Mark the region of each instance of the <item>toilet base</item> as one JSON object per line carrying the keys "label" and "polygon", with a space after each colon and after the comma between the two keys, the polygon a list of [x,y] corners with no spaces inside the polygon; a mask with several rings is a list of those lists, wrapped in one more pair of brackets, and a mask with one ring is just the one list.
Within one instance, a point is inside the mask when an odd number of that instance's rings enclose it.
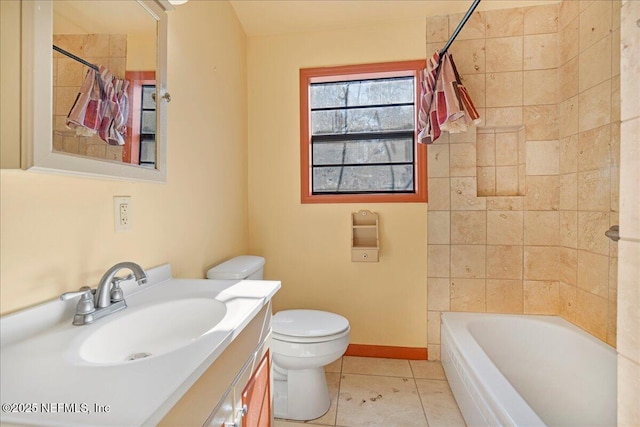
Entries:
{"label": "toilet base", "polygon": [[331,403],[323,367],[297,370],[287,370],[279,367],[273,362],[273,370],[274,388],[273,397],[274,417],[279,418],[304,421],[319,418],[328,411]]}

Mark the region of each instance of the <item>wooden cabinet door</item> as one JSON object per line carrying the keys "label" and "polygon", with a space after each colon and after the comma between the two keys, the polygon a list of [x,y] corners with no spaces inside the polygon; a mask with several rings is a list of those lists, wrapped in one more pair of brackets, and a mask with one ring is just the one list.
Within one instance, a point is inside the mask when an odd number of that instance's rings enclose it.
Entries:
{"label": "wooden cabinet door", "polygon": [[270,389],[270,377],[269,352],[267,351],[244,389],[242,393],[242,403],[246,410],[242,425],[244,427],[271,427],[271,412]]}

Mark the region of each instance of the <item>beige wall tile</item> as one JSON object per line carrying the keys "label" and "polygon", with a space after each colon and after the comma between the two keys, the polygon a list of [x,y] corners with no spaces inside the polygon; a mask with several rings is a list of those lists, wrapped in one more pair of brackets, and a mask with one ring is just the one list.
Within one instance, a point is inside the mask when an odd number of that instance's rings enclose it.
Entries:
{"label": "beige wall tile", "polygon": [[487,224],[486,217],[486,211],[451,211],[451,244],[486,244],[486,228]]}
{"label": "beige wall tile", "polygon": [[458,144],[450,144],[450,173],[451,177],[458,176],[475,177],[476,171],[476,149],[475,144],[469,143],[462,143]]}
{"label": "beige wall tile", "polygon": [[426,38],[430,43],[441,42],[446,42],[449,37],[448,22],[449,20],[447,16],[434,16],[426,18]]}
{"label": "beige wall tile", "polygon": [[609,168],[578,173],[578,210],[589,211],[608,211],[610,208],[610,183]]}
{"label": "beige wall tile", "polygon": [[[486,72],[486,62],[485,39],[470,40],[460,40],[456,39],[456,42],[452,44],[449,51],[454,57],[458,71],[462,75],[484,73]],[[439,42],[437,49],[441,49],[443,44]]]}
{"label": "beige wall tile", "polygon": [[127,34],[111,34],[109,40],[109,57],[126,57],[127,51]]}
{"label": "beige wall tile", "polygon": [[[577,223],[577,211],[560,211],[560,215],[559,219],[560,223],[560,245],[569,248],[577,248],[577,240],[578,236]],[[569,283],[575,284],[575,282],[571,282]]]}
{"label": "beige wall tile", "polygon": [[559,176],[527,176],[527,193],[525,199],[525,210],[559,210],[559,205],[560,192],[559,189]]}
{"label": "beige wall tile", "polygon": [[560,140],[559,153],[559,172],[564,174],[569,173],[574,173],[578,171],[578,135],[576,134],[563,138]]}
{"label": "beige wall tile", "polygon": [[527,280],[557,280],[557,274],[559,263],[559,248],[552,246],[524,246],[524,278]]}
{"label": "beige wall tile", "polygon": [[[486,21],[485,16],[486,12],[480,12],[476,11],[471,16],[455,40],[481,39],[485,38],[485,23]],[[449,31],[451,35],[463,18],[464,14],[465,13],[449,14]]]}
{"label": "beige wall tile", "polygon": [[485,133],[481,133],[479,132],[477,136],[476,149],[477,150],[476,155],[477,166],[495,166],[496,162],[495,157],[495,132]]}
{"label": "beige wall tile", "polygon": [[492,72],[522,71],[523,67],[523,36],[517,36],[515,37],[504,37],[486,40],[486,72]]}
{"label": "beige wall tile", "polygon": [[609,247],[610,241],[603,233],[609,229],[610,220],[610,216],[609,212],[578,212],[577,216],[578,220],[578,249],[596,253],[607,256],[609,256]]}
{"label": "beige wall tile", "polygon": [[618,425],[623,426],[627,426],[640,425],[640,405],[637,404],[640,400],[640,387],[637,386],[640,384],[640,364],[636,362],[632,361],[621,355],[618,355],[618,363],[617,378],[618,384],[617,388],[618,398],[618,406],[617,417]]}
{"label": "beige wall tile", "polygon": [[579,96],[575,96],[560,103],[558,107],[558,116],[559,120],[558,125],[558,129],[559,137],[562,138],[570,136],[578,133],[580,121],[579,108],[578,104]]}
{"label": "beige wall tile", "polygon": [[579,20],[577,17],[561,30],[558,35],[559,39],[559,64],[561,65],[566,63],[573,58],[576,58],[580,51],[578,34],[579,30]]}
{"label": "beige wall tile", "polygon": [[476,312],[484,312],[486,308],[486,287],[484,279],[452,279],[451,284],[451,311]]}
{"label": "beige wall tile", "polygon": [[518,136],[516,132],[496,132],[495,137],[495,166],[514,166],[519,164],[518,145]]}
{"label": "beige wall tile", "polygon": [[[626,76],[630,77],[621,79],[621,120],[628,120],[640,116],[640,101],[637,96],[632,95],[640,93],[640,81],[637,77],[640,73],[640,49],[637,48],[640,44],[640,35],[638,35],[636,20],[639,15],[637,2],[628,2],[622,6],[621,16],[624,18],[621,24],[621,59],[620,66]],[[637,76],[633,79],[631,76]]]}
{"label": "beige wall tile", "polygon": [[607,80],[579,94],[579,132],[582,132],[605,125],[610,123],[611,113],[611,81]]}
{"label": "beige wall tile", "polygon": [[559,277],[560,281],[568,285],[577,286],[577,264],[578,252],[576,249],[560,247],[559,250],[560,264]]}
{"label": "beige wall tile", "polygon": [[57,64],[57,70],[55,82],[56,82],[56,86],[72,86],[76,87],[76,91],[79,89],[83,82],[85,75],[85,66],[74,60],[66,58],[60,58],[56,60]]}
{"label": "beige wall tile", "polygon": [[560,227],[558,211],[530,211],[524,213],[524,245],[540,246],[547,245],[558,245],[560,241],[559,233]]}
{"label": "beige wall tile", "polygon": [[579,63],[577,55],[558,68],[558,93],[559,101],[564,101],[579,94],[579,74],[578,69]]}
{"label": "beige wall tile", "polygon": [[450,284],[448,278],[428,278],[428,293],[427,291],[428,300],[427,304],[428,310],[443,311],[450,311]]}
{"label": "beige wall tile", "polygon": [[450,175],[449,154],[449,144],[441,144],[436,143],[427,145],[428,163],[428,174],[429,178],[434,177],[447,177]]}
{"label": "beige wall tile", "polygon": [[524,71],[523,76],[523,105],[540,105],[551,104],[556,105],[558,101],[558,79],[559,73],[557,69],[550,69],[546,70],[534,70]]}
{"label": "beige wall tile", "polygon": [[477,197],[477,182],[475,177],[455,177],[451,179],[451,210],[486,210],[486,199]]}
{"label": "beige wall tile", "polygon": [[560,282],[559,293],[559,312],[558,314],[562,317],[571,322],[575,322],[576,300],[576,287],[562,282]]}
{"label": "beige wall tile", "polygon": [[619,76],[621,67],[621,30],[618,28],[612,32],[611,41],[611,76]]}
{"label": "beige wall tile", "polygon": [[437,311],[428,311],[427,318],[427,326],[428,342],[436,344],[440,344],[441,340],[441,336],[440,332],[441,328],[441,312]]}
{"label": "beige wall tile", "polygon": [[512,72],[502,72],[488,73],[486,76],[486,107],[492,107],[522,106],[523,102],[523,71],[514,71]]}
{"label": "beige wall tile", "polygon": [[559,173],[559,141],[555,140],[547,140],[545,141],[527,141],[526,144],[527,149],[526,156],[526,169],[527,175],[554,175]]}
{"label": "beige wall tile", "polygon": [[608,302],[606,298],[603,298],[580,289],[577,289],[576,298],[576,318],[575,323],[591,334],[602,340],[606,340],[607,326],[607,318]]}
{"label": "beige wall tile", "polygon": [[487,211],[487,244],[492,245],[523,245],[523,212],[519,211]]}
{"label": "beige wall tile", "polygon": [[551,4],[549,5],[543,5],[527,7],[524,8],[524,34],[556,33],[558,31],[559,11],[559,4]]}
{"label": "beige wall tile", "polygon": [[558,38],[556,33],[548,34],[525,35],[523,42],[524,61],[523,65],[525,70],[544,69],[552,69],[558,67]]}
{"label": "beige wall tile", "polygon": [[523,125],[523,107],[498,107],[496,108],[486,108],[485,121],[486,126],[497,127]]}
{"label": "beige wall tile", "polygon": [[450,244],[450,211],[430,211],[427,214],[427,222],[428,244]]}
{"label": "beige wall tile", "polygon": [[498,246],[490,245],[487,248],[487,270],[486,277],[493,279],[515,279],[522,280],[522,274],[523,246],[506,246],[502,245]]}
{"label": "beige wall tile", "polygon": [[621,103],[620,80],[620,75],[612,77],[611,84],[612,82],[611,105],[612,106],[611,113],[611,122],[614,123],[621,121]]}
{"label": "beige wall tile", "polygon": [[618,293],[618,317],[617,321],[618,329],[618,351],[622,354],[634,361],[640,362],[640,335],[638,332],[640,329],[640,310],[638,310],[638,304],[640,301],[640,288],[638,285],[638,276],[640,272],[640,268],[638,260],[640,259],[640,242],[634,241],[621,240],[618,242],[620,251],[619,262]]}
{"label": "beige wall tile", "polygon": [[449,134],[447,132],[443,132],[443,134],[447,134],[449,138],[449,142],[452,144],[461,143],[475,143],[476,141],[477,128],[474,126],[468,128],[466,132],[455,133]]}
{"label": "beige wall tile", "polygon": [[562,28],[578,17],[579,13],[579,2],[571,0],[572,1],[564,1],[560,2],[559,21],[559,27]]}
{"label": "beige wall tile", "polygon": [[608,298],[608,277],[609,261],[607,256],[597,254],[582,250],[578,250],[578,267],[577,272],[578,288],[582,289],[605,299]]}
{"label": "beige wall tile", "polygon": [[578,145],[578,171],[586,171],[608,167],[611,163],[611,129],[612,125],[605,125],[579,134]]}
{"label": "beige wall tile", "polygon": [[496,196],[515,196],[519,194],[519,173],[518,166],[496,166]]}
{"label": "beige wall tile", "polygon": [[82,57],[84,58],[101,57],[105,58],[109,57],[109,35],[105,34],[86,34],[84,40],[83,54]]}
{"label": "beige wall tile", "polygon": [[523,111],[524,117],[524,122],[526,129],[527,140],[554,140],[559,138],[558,107],[555,105],[537,105],[535,106],[525,106]]}
{"label": "beige wall tile", "polygon": [[579,87],[580,93],[606,80],[611,78],[611,67],[607,66],[597,66],[598,63],[608,64],[612,54],[611,45],[611,36],[607,36],[592,45],[580,53],[579,58]]}
{"label": "beige wall tile", "polygon": [[560,175],[560,193],[559,206],[560,210],[577,210],[577,173],[566,174]]}
{"label": "beige wall tile", "polygon": [[516,196],[512,197],[491,197],[487,198],[487,210],[500,210],[515,211],[519,211],[523,210],[523,197]]}
{"label": "beige wall tile", "polygon": [[595,1],[588,6],[580,15],[580,25],[579,30],[580,50],[581,52],[608,35],[611,31],[612,1]]}
{"label": "beige wall tile", "polygon": [[450,275],[450,245],[434,245],[428,244],[427,270],[428,278],[448,278]]}
{"label": "beige wall tile", "polygon": [[486,246],[482,245],[451,245],[451,278],[484,278],[486,269]]}
{"label": "beige wall tile", "polygon": [[523,313],[523,284],[521,280],[486,280],[486,306],[487,312],[502,313]]}
{"label": "beige wall tile", "polygon": [[606,342],[610,345],[615,348],[617,341],[617,298],[613,298],[610,294],[608,301],[607,326],[607,335]]}
{"label": "beige wall tile", "polygon": [[478,195],[483,197],[488,196],[496,196],[496,171],[495,167],[478,167],[476,170],[478,190]]}
{"label": "beige wall tile", "polygon": [[559,282],[555,281],[524,281],[524,314],[557,314],[559,311]]}
{"label": "beige wall tile", "polygon": [[636,208],[640,205],[640,174],[640,145],[638,142],[638,135],[640,135],[640,119],[626,121],[621,124],[621,132],[622,142],[620,146],[620,153],[621,158],[629,160],[621,162],[619,174],[620,174],[620,195],[619,202],[622,209],[620,209],[620,222],[621,238],[640,239],[640,209]]}
{"label": "beige wall tile", "polygon": [[450,178],[429,178],[428,183],[428,206],[429,210],[449,210],[451,205],[450,202]]}
{"label": "beige wall tile", "polygon": [[489,38],[516,36],[523,35],[523,30],[524,8],[510,8],[508,9],[502,9],[487,11],[486,14],[486,37]]}

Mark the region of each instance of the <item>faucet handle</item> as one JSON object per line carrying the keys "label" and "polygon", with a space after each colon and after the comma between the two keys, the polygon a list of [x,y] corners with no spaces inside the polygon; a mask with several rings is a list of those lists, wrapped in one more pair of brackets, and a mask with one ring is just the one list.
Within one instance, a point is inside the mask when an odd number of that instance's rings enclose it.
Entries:
{"label": "faucet handle", "polygon": [[112,303],[122,301],[124,298],[123,292],[120,287],[120,283],[124,281],[130,280],[134,278],[133,273],[125,277],[114,277],[111,282],[112,286],[110,293],[110,298]]}
{"label": "faucet handle", "polygon": [[87,286],[82,286],[79,291],[69,292],[63,293],[60,297],[61,300],[68,300],[75,297],[80,296],[80,300],[77,305],[76,314],[88,314],[94,312],[95,308],[93,298],[93,294],[94,290]]}

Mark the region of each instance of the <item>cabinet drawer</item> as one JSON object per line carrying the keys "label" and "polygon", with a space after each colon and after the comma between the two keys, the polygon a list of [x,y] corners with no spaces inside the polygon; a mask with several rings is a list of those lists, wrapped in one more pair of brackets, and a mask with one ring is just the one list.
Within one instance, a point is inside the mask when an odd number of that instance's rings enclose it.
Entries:
{"label": "cabinet drawer", "polygon": [[379,249],[368,249],[352,248],[352,252],[351,257],[352,262],[378,262],[379,253]]}

